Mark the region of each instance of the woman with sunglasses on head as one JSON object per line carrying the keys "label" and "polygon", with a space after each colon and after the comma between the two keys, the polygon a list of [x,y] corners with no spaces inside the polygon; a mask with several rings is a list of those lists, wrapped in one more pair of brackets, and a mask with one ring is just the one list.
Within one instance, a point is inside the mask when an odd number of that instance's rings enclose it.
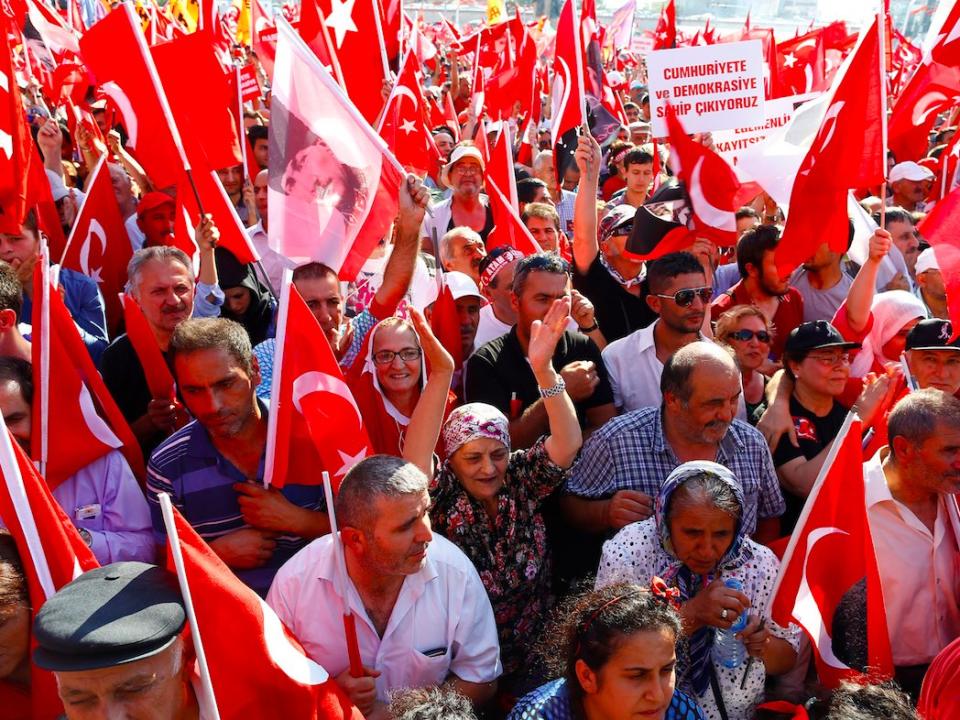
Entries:
{"label": "woman with sunglasses on head", "polygon": [[753,424],[766,405],[765,390],[769,379],[758,370],[768,358],[773,334],[772,326],[761,311],[752,305],[745,305],[736,307],[722,314],[716,323],[715,336],[717,341],[730,347],[734,355],[741,372],[743,395],[746,406],[747,420]]}
{"label": "woman with sunglasses on head", "polygon": [[629,583],[619,583],[571,597],[559,608],[553,625],[543,637],[541,652],[555,679],[522,698],[508,716],[508,720],[623,720],[640,717],[662,720],[703,720],[704,715],[694,700],[675,688],[676,645],[682,633],[680,619],[670,592],[660,581],[651,590]]}

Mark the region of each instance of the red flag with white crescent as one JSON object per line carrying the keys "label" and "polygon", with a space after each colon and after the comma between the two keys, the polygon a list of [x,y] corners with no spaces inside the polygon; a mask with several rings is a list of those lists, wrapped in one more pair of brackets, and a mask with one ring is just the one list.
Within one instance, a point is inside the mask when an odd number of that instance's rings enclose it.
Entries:
{"label": "red flag with white crescent", "polygon": [[931,212],[922,220],[917,229],[932,247],[946,287],[948,313],[953,327],[953,340],[960,336],[960,187],[957,187],[935,205]]}
{"label": "red flag with white crescent", "polygon": [[555,40],[554,77],[552,92],[552,145],[557,145],[564,134],[585,122],[585,98],[579,25],[575,16],[574,0],[566,0],[558,20]]}

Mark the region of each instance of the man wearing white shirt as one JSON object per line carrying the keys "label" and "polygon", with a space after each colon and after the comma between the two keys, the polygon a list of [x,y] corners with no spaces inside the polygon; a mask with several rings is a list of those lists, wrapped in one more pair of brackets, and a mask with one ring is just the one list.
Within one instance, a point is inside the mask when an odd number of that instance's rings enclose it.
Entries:
{"label": "man wearing white shirt", "polygon": [[910,693],[918,693],[926,668],[939,651],[960,635],[960,517],[955,496],[960,492],[960,401],[936,389],[914,391],[898,402],[888,417],[889,444],[864,464],[868,518],[883,589],[884,603],[897,681]]}
{"label": "man wearing white shirt", "polygon": [[261,265],[273,290],[279,292],[281,285],[284,268],[294,269],[297,264],[270,247],[268,240],[268,170],[261,170],[254,180],[253,186],[255,203],[259,221],[247,229],[247,233],[261,258]]}
{"label": "man wearing white shirt", "polygon": [[480,318],[473,348],[478,348],[488,342],[509,332],[518,319],[511,302],[511,293],[514,271],[517,263],[524,254],[509,246],[500,246],[490,251],[480,264],[480,290],[489,303],[480,309]]}
{"label": "man wearing white shirt", "polygon": [[[501,668],[496,628],[490,602],[475,568],[458,547],[430,532],[428,478],[417,467],[396,457],[378,455],[358,463],[343,480],[335,504],[346,563],[347,579],[338,574],[333,535],[323,536],[303,549],[279,570],[266,600],[312,658],[327,668],[367,718],[387,717],[385,704],[392,689],[436,686],[447,682],[479,706],[493,695]],[[358,642],[366,676],[351,678],[341,616],[348,609],[355,615]]]}

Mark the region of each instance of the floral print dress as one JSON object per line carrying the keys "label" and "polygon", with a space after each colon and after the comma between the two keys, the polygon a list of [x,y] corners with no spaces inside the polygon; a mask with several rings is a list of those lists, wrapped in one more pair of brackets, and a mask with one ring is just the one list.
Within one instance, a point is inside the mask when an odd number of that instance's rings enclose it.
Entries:
{"label": "floral print dress", "polygon": [[430,492],[433,503],[430,513],[433,529],[457,545],[473,562],[487,591],[494,611],[501,647],[501,660],[506,674],[520,670],[528,660],[533,639],[539,637],[546,614],[552,603],[550,588],[550,570],[545,525],[540,510],[545,499],[566,481],[570,471],[554,464],[549,458],[542,437],[532,448],[511,452],[504,485],[497,497],[498,507],[496,518],[492,522],[481,504],[467,494],[446,461],[432,483]]}

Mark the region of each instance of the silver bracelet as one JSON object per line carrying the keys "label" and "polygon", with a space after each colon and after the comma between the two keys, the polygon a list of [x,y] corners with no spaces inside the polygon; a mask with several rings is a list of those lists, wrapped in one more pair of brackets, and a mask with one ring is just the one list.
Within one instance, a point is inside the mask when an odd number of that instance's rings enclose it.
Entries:
{"label": "silver bracelet", "polygon": [[538,386],[538,390],[541,397],[545,399],[558,396],[564,392],[566,388],[565,382],[562,376],[558,376],[558,380],[556,384],[549,388],[545,389]]}

